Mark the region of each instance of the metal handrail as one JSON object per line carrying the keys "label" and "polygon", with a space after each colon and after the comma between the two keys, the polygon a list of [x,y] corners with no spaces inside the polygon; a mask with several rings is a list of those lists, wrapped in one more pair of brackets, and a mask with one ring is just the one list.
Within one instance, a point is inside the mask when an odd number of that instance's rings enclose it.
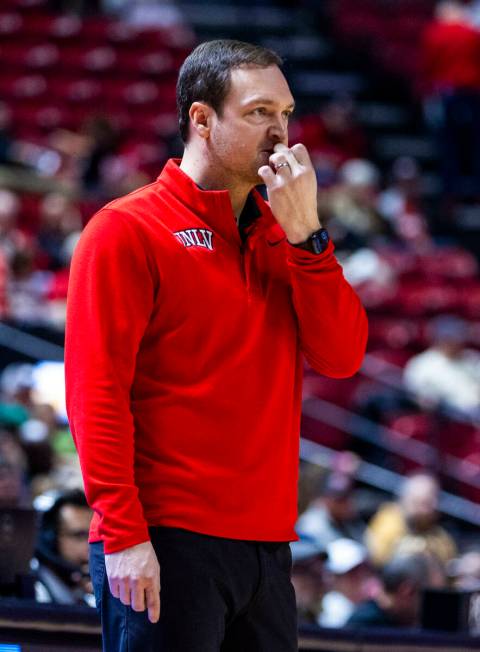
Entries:
{"label": "metal handrail", "polygon": [[[429,467],[434,466],[438,459],[438,453],[434,447],[426,443],[410,439],[406,441],[398,431],[372,421],[349,410],[317,397],[309,397],[303,401],[303,414],[318,421],[338,428],[368,443],[393,453],[421,465]],[[462,460],[447,453],[444,457],[445,461],[442,470],[443,474],[455,480],[476,488],[480,488],[480,471],[478,467],[467,460]]]}
{"label": "metal handrail", "polygon": [[[392,494],[396,494],[404,481],[404,476],[392,471],[362,460],[355,472],[355,477],[363,483]],[[471,501],[442,490],[439,497],[439,511],[446,515],[456,518],[475,526],[480,526],[480,511],[477,504]],[[337,452],[322,445],[302,437],[300,441],[300,459],[323,468],[331,468],[331,463]]]}

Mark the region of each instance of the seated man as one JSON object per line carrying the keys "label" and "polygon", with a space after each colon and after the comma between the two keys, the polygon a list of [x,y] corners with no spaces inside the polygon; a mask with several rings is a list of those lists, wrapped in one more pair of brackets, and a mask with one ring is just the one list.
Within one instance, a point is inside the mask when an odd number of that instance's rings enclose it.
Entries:
{"label": "seated man", "polygon": [[427,588],[442,588],[445,584],[445,576],[437,560],[431,555],[418,553],[409,555],[399,555],[395,557],[384,567],[381,578],[382,582],[382,589],[375,599],[367,600],[357,605],[346,624],[347,627],[413,627],[419,625],[422,591]]}
{"label": "seated man", "polygon": [[43,514],[36,552],[37,566],[36,601],[64,604],[87,604],[94,607],[93,591],[88,568],[88,530],[91,518],[91,511],[81,490],[73,490],[58,497],[50,509]]}
{"label": "seated man", "polygon": [[[418,544],[423,543],[423,550],[435,555],[445,564],[456,556],[456,545],[449,533],[439,524],[438,504],[439,496],[439,486],[436,478],[427,472],[418,472],[404,480],[398,501],[383,504],[370,521],[366,534],[366,541],[370,556],[374,564],[381,566],[390,560],[393,555],[400,552],[403,540],[415,538]],[[421,546],[417,544],[417,550],[421,550]]]}

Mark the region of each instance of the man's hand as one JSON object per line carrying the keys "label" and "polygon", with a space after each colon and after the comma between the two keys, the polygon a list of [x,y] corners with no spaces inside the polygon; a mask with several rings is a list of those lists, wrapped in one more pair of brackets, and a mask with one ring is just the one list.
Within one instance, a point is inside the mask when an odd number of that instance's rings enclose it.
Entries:
{"label": "man's hand", "polygon": [[153,623],[158,621],[160,614],[160,568],[152,543],[148,541],[115,553],[105,554],[106,569],[110,590],[113,596],[120,599],[124,605],[130,605],[134,611],[143,611],[147,608],[149,621]]}
{"label": "man's hand", "polygon": [[269,159],[270,166],[262,166],[257,172],[266,185],[269,202],[274,215],[285,232],[289,243],[296,244],[303,242],[309,238],[311,234],[321,228],[317,213],[317,186],[316,175],[307,150],[303,144],[296,144],[291,149],[281,143],[274,146],[274,152]]}

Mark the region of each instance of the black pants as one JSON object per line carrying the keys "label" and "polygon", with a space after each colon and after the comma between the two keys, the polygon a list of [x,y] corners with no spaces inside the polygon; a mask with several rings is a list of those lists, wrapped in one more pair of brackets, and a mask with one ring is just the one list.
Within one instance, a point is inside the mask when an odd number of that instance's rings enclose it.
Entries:
{"label": "black pants", "polygon": [[105,570],[102,542],[90,544],[90,568],[98,608],[102,621],[104,652],[293,652],[298,650],[295,594],[290,580],[291,556],[289,544],[284,542],[251,542],[207,536],[176,528],[151,527],[150,536],[160,564],[161,594],[161,611],[159,623],[149,623],[147,612],[136,612],[111,596]]}

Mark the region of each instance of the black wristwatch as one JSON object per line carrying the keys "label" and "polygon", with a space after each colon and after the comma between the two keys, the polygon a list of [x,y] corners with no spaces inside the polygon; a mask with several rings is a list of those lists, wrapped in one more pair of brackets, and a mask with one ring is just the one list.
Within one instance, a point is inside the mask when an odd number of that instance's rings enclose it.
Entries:
{"label": "black wristwatch", "polygon": [[316,231],[305,241],[300,243],[293,244],[291,245],[295,247],[304,249],[316,254],[320,254],[324,252],[328,246],[330,239],[328,232],[325,228],[321,228]]}

